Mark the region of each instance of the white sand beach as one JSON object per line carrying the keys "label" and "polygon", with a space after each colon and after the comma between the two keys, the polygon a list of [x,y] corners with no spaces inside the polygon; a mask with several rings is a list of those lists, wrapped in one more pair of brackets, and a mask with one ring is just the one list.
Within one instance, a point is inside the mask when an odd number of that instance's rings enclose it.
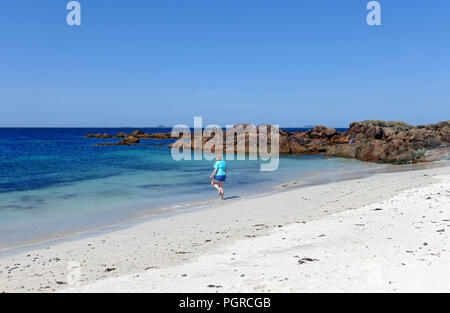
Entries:
{"label": "white sand beach", "polygon": [[211,208],[140,222],[132,226],[51,243],[0,257],[0,292],[267,292],[359,292],[450,291],[450,242],[448,237],[450,230],[450,167],[379,174],[365,178],[292,189],[258,198],[225,202]]}

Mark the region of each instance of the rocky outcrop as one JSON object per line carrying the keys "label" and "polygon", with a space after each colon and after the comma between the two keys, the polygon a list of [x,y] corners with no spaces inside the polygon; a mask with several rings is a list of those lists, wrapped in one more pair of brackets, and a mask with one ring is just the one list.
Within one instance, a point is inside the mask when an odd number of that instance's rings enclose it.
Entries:
{"label": "rocky outcrop", "polygon": [[177,139],[173,137],[172,138],[171,133],[157,133],[149,134],[145,133],[141,130],[134,130],[134,131],[129,134],[128,134],[124,132],[120,132],[114,136],[107,134],[108,133],[102,134],[88,134],[84,136],[87,138],[107,139],[112,138],[126,138],[131,136],[132,137],[142,139]]}
{"label": "rocky outcrop", "polygon": [[129,136],[124,132],[120,132],[113,137],[115,138],[125,138]]}
{"label": "rocky outcrop", "polygon": [[136,137],[137,138],[142,135],[146,135],[145,134],[143,131],[139,130],[136,130],[134,131],[128,135],[134,137]]}
{"label": "rocky outcrop", "polygon": [[137,144],[140,142],[139,138],[137,138],[132,136],[128,136],[128,137],[122,140],[117,143],[106,143],[96,145],[98,146],[128,146],[130,145]]}
{"label": "rocky outcrop", "polygon": [[435,159],[439,158],[442,159],[448,158],[445,147],[449,145],[450,127],[450,121],[434,124],[416,127],[402,122],[389,122],[368,120],[370,121],[358,122],[352,123],[348,131],[339,136],[345,140],[355,139],[353,144],[347,143],[329,146],[325,154],[333,156],[355,158],[360,160],[381,163],[403,164],[413,162],[426,161],[430,159],[431,151],[438,148],[442,151],[438,154],[433,154]]}
{"label": "rocky outcrop", "polygon": [[112,138],[114,137],[106,133],[104,134],[89,134],[85,135],[86,138],[90,138],[107,139]]}
{"label": "rocky outcrop", "polygon": [[[323,154],[331,156],[356,159],[369,162],[399,164],[450,159],[450,121],[416,127],[403,122],[392,122],[370,120],[361,122],[355,122],[351,124],[349,130],[345,132],[340,132],[335,129],[317,125],[314,129],[302,132],[288,132],[284,130],[279,130],[279,154]],[[234,146],[234,152],[237,153],[237,142],[245,141],[245,153],[249,153],[250,136],[248,131],[252,126],[248,124],[238,124],[227,131],[230,136],[224,131],[223,137],[224,151],[230,146]],[[171,133],[146,134],[140,130],[136,130],[118,144],[133,144],[138,143],[140,139],[179,139],[171,137]],[[191,143],[183,148],[193,150],[202,150],[215,136],[213,131],[210,136],[203,136],[201,143],[197,144],[193,141],[195,135],[191,133]],[[267,132],[260,132],[263,126],[267,129],[268,150],[270,151],[271,138],[270,133],[271,125],[261,125],[253,129],[259,137]],[[107,134],[85,135],[89,138],[112,138]]]}
{"label": "rocky outcrop", "polygon": [[140,142],[139,138],[137,138],[133,136],[130,136],[126,138],[120,141],[119,141],[118,145],[127,145],[138,144]]}
{"label": "rocky outcrop", "polygon": [[426,151],[425,154],[423,161],[428,162],[436,161],[441,160],[450,160],[450,145],[446,145],[448,146],[445,146],[430,150]]}
{"label": "rocky outcrop", "polygon": [[[331,156],[357,159],[363,161],[381,163],[402,164],[414,162],[450,159],[449,149],[450,143],[450,121],[435,124],[416,127],[403,122],[389,122],[369,120],[369,121],[351,123],[349,131],[339,133],[336,129],[323,126],[317,126],[313,129],[308,131],[291,133],[280,129],[279,150],[280,154],[323,154]],[[238,124],[230,130],[236,133],[233,143],[235,147],[239,139],[244,139],[246,144],[246,153],[248,153],[249,134],[244,131],[248,124]],[[202,148],[209,140],[213,137],[203,137]],[[192,141],[190,149],[200,150],[196,147]],[[267,141],[270,147],[270,134]],[[259,127],[256,128],[259,134]]]}
{"label": "rocky outcrop", "polygon": [[143,134],[137,135],[137,138],[144,139],[175,139],[173,138],[172,138],[171,133],[154,133],[152,134]]}

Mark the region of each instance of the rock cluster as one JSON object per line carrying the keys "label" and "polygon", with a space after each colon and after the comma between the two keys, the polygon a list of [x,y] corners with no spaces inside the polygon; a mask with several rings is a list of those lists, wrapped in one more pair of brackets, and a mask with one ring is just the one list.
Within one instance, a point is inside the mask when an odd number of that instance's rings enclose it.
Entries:
{"label": "rock cluster", "polygon": [[[403,122],[391,122],[372,120],[351,123],[349,130],[341,133],[335,129],[324,126],[317,126],[313,129],[308,131],[290,132],[279,129],[279,154],[323,154],[331,156],[357,159],[363,161],[382,163],[401,164],[423,161],[432,161],[446,159],[450,159],[450,121],[416,127]],[[140,139],[179,139],[171,137],[171,133],[146,134],[138,129],[129,134],[121,133],[114,136],[103,134],[86,135],[87,138],[125,138],[117,144],[126,145],[138,143]],[[233,136],[227,136],[225,130],[223,136],[224,152],[228,146],[234,145],[234,152],[237,153],[237,144],[240,140],[244,140],[246,145],[245,153],[249,153],[249,145],[250,137],[248,130],[251,126],[247,124],[238,124],[226,132],[232,132]],[[183,148],[201,150],[215,135],[213,131],[210,136],[202,136],[202,143],[194,144],[194,134],[191,134],[191,144]],[[267,136],[269,153],[271,141],[271,125],[260,125],[254,129],[258,136]],[[259,132],[263,128],[268,130]]]}
{"label": "rock cluster", "polygon": [[135,144],[137,144],[140,142],[139,138],[137,138],[132,136],[128,136],[124,139],[123,139],[117,143],[106,143],[98,144],[98,146],[127,146]]}
{"label": "rock cluster", "polygon": [[351,123],[349,131],[335,136],[349,141],[354,138],[354,144],[336,144],[328,147],[326,153],[327,155],[351,158],[355,158],[360,160],[381,163],[403,164],[413,162],[442,159],[448,159],[450,156],[449,152],[450,146],[450,121],[434,124],[416,127],[402,122],[389,122],[368,120],[368,121]]}
{"label": "rock cluster", "polygon": [[107,139],[114,138],[121,138],[134,137],[140,139],[175,139],[171,137],[171,133],[159,133],[147,134],[140,130],[136,130],[128,134],[124,132],[120,132],[114,136],[106,133],[102,134],[88,134],[83,137],[88,138]]}
{"label": "rock cluster", "polygon": [[87,138],[92,138],[105,139],[112,138],[114,137],[106,133],[102,134],[88,134],[84,136]]}
{"label": "rock cluster", "polygon": [[[135,130],[129,134],[124,132],[120,132],[115,135],[114,136],[106,133],[102,134],[88,134],[84,136],[85,138],[108,139],[114,138],[123,139],[116,143],[106,143],[98,144],[98,146],[120,146],[138,144],[140,141],[140,139],[177,139],[171,137],[171,133],[161,133],[147,134],[140,130]],[[166,145],[164,144],[155,144],[158,145]]]}

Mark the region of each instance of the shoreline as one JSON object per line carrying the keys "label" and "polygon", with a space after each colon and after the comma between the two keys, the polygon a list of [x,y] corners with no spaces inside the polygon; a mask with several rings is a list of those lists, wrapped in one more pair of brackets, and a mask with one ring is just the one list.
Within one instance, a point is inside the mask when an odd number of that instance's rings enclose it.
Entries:
{"label": "shoreline", "polygon": [[[193,211],[206,209],[221,205],[223,202],[212,197],[205,200],[182,202],[174,202],[168,205],[152,207],[144,213],[135,214],[113,223],[87,229],[63,232],[49,238],[39,239],[21,244],[4,247],[0,247],[0,257],[13,255],[25,250],[32,250],[41,248],[47,245],[86,238],[97,235],[99,233],[106,233],[135,226],[137,224],[142,223],[161,218],[167,218],[175,215],[189,213]],[[339,168],[331,170],[325,170],[310,172],[307,176],[300,179],[283,182],[268,186],[262,191],[252,190],[229,198],[225,197],[226,203],[262,197],[272,194],[282,192],[294,188],[300,188],[308,186],[319,185],[351,179],[359,178],[376,173],[387,171],[391,165],[381,164],[369,164],[363,163],[365,168],[354,170],[357,165],[350,166],[346,169]],[[423,163],[423,166],[430,166],[431,163]],[[439,166],[436,161],[434,166]],[[400,169],[401,166],[393,166]],[[337,177],[342,174],[345,177]],[[206,184],[204,188],[209,188]]]}
{"label": "shoreline", "polygon": [[390,198],[339,212],[335,212],[311,221],[300,221],[272,228],[268,234],[251,238],[239,239],[207,252],[190,262],[160,269],[154,269],[137,274],[120,276],[77,287],[67,288],[64,292],[161,292],[200,292],[204,293],[253,292],[352,292],[450,292],[450,287],[448,263],[450,259],[450,244],[448,232],[450,228],[450,172],[448,168],[436,176],[436,181],[430,185],[404,189]]}
{"label": "shoreline", "polygon": [[[47,239],[38,240],[17,245],[0,248],[0,257],[12,256],[28,250],[36,250],[52,244],[58,244],[91,237],[133,227],[140,223],[143,223],[162,218],[169,218],[175,215],[189,213],[194,211],[208,209],[225,203],[212,198],[208,200],[188,202],[176,202],[169,205],[152,208],[152,211],[140,214],[134,215],[111,224],[103,225],[98,227],[77,231],[68,231]],[[261,192],[249,192],[230,199],[224,199],[229,203],[228,201],[244,201],[250,199],[258,198],[294,189],[340,182],[341,181],[357,179],[383,173],[420,170],[427,168],[436,168],[450,166],[448,161],[435,161],[435,162],[401,165],[380,164],[372,163],[364,163],[364,166],[373,166],[373,168],[367,168],[354,171],[351,168],[347,169],[335,169],[331,171],[327,170],[313,172],[306,176],[298,180],[293,180],[269,186],[267,189]],[[335,179],[338,172],[347,176]],[[326,178],[331,175],[334,179]]]}
{"label": "shoreline", "polygon": [[[285,226],[301,221],[311,221],[325,217],[335,212],[340,212],[388,198],[405,189],[430,185],[437,182],[432,176],[449,171],[449,166],[444,167],[373,175],[368,177],[320,185],[315,185],[298,188],[289,188],[280,192],[257,198],[225,203],[209,208],[138,223],[129,228],[119,229],[104,233],[97,233],[90,237],[50,244],[28,251],[24,250],[17,254],[0,257],[0,274],[1,280],[0,291],[27,291],[36,292],[55,291],[67,288],[68,263],[76,261],[80,264],[82,274],[80,278],[83,285],[107,278],[148,271],[157,268],[163,268],[191,262],[203,254],[240,239],[254,238],[266,235],[279,226]],[[256,230],[254,225],[266,225]]]}

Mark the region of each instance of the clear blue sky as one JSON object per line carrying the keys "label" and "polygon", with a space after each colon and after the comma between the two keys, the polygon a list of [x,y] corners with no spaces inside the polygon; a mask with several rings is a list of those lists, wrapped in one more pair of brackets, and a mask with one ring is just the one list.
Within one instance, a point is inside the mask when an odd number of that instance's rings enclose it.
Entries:
{"label": "clear blue sky", "polygon": [[177,0],[79,0],[82,6],[82,27],[69,27],[66,23],[66,0],[2,0],[0,6],[0,126],[144,126],[184,124],[192,125],[194,115],[203,116],[205,122],[223,125],[241,122],[278,124],[282,126],[301,126],[307,124],[323,124],[336,127],[348,125],[351,121],[369,119],[403,120],[416,125],[450,119],[450,0],[382,0],[382,27],[371,27],[366,24],[366,0]]}

